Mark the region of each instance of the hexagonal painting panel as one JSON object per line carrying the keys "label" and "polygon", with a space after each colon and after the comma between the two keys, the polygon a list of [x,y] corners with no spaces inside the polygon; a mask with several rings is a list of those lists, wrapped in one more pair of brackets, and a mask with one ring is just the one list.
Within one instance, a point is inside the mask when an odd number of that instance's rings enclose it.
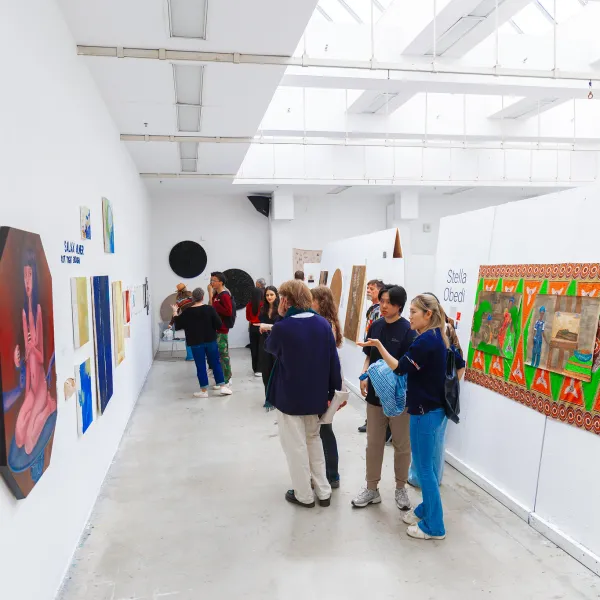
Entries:
{"label": "hexagonal painting panel", "polygon": [[0,472],[17,499],[26,498],[49,466],[57,415],[57,397],[54,340],[52,285],[51,275],[39,234],[2,226],[0,233]]}

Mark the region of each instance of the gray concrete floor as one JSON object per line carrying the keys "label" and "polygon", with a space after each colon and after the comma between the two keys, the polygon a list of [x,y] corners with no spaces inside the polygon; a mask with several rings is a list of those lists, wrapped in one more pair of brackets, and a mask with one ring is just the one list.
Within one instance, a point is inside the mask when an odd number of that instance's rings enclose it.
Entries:
{"label": "gray concrete floor", "polygon": [[[287,504],[283,497],[290,484],[278,439],[275,413],[264,413],[262,381],[251,376],[248,350],[233,351],[234,396],[196,400],[190,394],[198,388],[192,363],[157,361],[140,399],[59,597],[63,600],[202,600],[264,599],[275,600],[433,599],[438,600],[501,599],[588,599],[600,597],[600,580],[449,466],[442,487],[448,534],[444,542],[423,542],[408,538],[393,499],[392,450],[387,449],[381,490],[384,502],[379,506],[353,511],[349,501],[363,484],[365,437],[355,431],[363,419],[360,404],[346,406],[336,417],[335,428],[340,448],[341,489],[335,491],[332,507],[307,510]],[[417,500],[418,492],[411,490],[412,499]]]}

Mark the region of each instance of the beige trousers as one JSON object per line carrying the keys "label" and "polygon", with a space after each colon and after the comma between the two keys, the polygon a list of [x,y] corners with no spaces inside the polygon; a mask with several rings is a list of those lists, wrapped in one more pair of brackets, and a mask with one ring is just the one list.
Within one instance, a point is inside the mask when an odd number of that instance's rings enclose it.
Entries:
{"label": "beige trousers", "polygon": [[398,416],[389,418],[385,415],[381,406],[374,406],[367,403],[367,438],[366,461],[366,475],[367,487],[372,490],[376,490],[381,479],[381,474],[388,423],[391,430],[394,449],[394,463],[396,487],[401,488],[406,485],[408,478],[408,473],[411,461],[410,430],[410,416],[406,411]]}

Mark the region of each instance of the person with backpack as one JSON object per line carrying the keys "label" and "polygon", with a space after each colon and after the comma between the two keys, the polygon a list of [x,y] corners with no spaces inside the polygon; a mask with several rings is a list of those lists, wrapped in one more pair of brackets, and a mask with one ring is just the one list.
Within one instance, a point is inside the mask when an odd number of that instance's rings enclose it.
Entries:
{"label": "person with backpack", "polygon": [[446,331],[445,314],[436,297],[430,294],[421,294],[413,299],[410,309],[410,326],[418,334],[408,350],[400,359],[393,357],[378,339],[370,339],[363,345],[376,347],[386,363],[398,375],[407,375],[407,393],[406,398],[407,410],[410,415],[410,437],[413,456],[421,484],[423,503],[404,515],[403,520],[408,525],[407,534],[411,537],[423,540],[443,540],[446,535],[439,484],[435,471],[435,442],[446,416],[447,361],[449,352],[453,353],[457,380],[464,374],[465,362],[457,351],[451,350]]}
{"label": "person with backpack", "polygon": [[[221,365],[225,379],[225,387],[231,386],[232,372],[229,352],[228,337],[229,329],[235,324],[236,308],[235,303],[230,292],[225,289],[226,277],[222,272],[212,272],[208,291],[212,304],[220,318],[222,322],[222,326],[217,331],[217,343]],[[219,389],[223,386],[215,385],[214,389]]]}

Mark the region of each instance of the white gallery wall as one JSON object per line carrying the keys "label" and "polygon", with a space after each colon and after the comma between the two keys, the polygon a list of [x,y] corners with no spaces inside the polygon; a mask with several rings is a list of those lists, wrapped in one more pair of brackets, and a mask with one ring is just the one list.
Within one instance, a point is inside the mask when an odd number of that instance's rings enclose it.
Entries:
{"label": "white gallery wall", "polygon": [[[165,298],[175,292],[177,283],[185,283],[190,290],[200,286],[206,290],[210,280],[210,273],[235,268],[244,270],[255,280],[262,277],[268,280],[270,275],[269,256],[269,219],[257,212],[245,195],[227,196],[206,196],[191,194],[177,194],[165,193],[152,196],[152,233],[151,256],[152,265],[153,333],[153,344],[157,347],[159,331],[160,307]],[[195,241],[203,247],[207,255],[207,267],[201,275],[193,279],[183,279],[172,271],[169,262],[169,254],[174,245],[185,240]],[[229,336],[230,347],[244,347],[249,341],[244,307],[238,307],[237,321]]]}
{"label": "white gallery wall", "polygon": [[[530,523],[600,574],[600,526],[595,499],[600,498],[600,437],[561,422],[553,420],[508,398],[469,382],[463,384],[461,424],[449,427],[447,453],[450,462],[473,478]],[[577,189],[446,218],[441,222],[436,264],[436,291],[451,314],[457,310],[463,313],[459,333],[463,347],[467,349],[473,311],[479,266],[486,264],[548,264],[572,262],[598,262],[596,227],[600,214],[597,187]]]}
{"label": "white gallery wall", "polygon": [[[75,367],[94,354],[92,341],[75,352],[73,344],[70,278],[76,276],[108,275],[111,281],[122,280],[124,288],[142,284],[150,272],[149,241],[149,200],[135,168],[83,62],[77,57],[75,43],[54,1],[0,2],[0,63],[4,87],[0,99],[0,225],[15,227],[40,234],[51,273],[53,287],[58,416],[50,466],[28,497],[18,502],[0,479],[0,547],[1,597],[18,600],[52,600],[69,564],[152,362],[150,319],[144,311],[132,318],[131,338],[126,340],[125,361],[114,369],[114,394],[103,416],[99,416],[81,438],[77,434],[76,397],[65,401],[62,382],[74,376]],[[116,254],[104,254],[101,205],[103,195],[113,203]],[[65,240],[85,244],[81,265],[61,263]],[[92,239],[82,243],[80,239],[80,204],[91,208]]]}

